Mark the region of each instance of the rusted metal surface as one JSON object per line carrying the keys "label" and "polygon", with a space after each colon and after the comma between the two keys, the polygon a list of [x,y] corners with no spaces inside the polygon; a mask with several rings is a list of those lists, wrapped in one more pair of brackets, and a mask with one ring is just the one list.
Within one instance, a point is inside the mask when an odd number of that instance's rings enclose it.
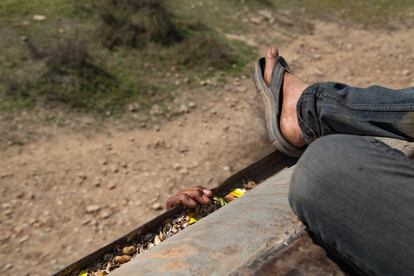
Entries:
{"label": "rusted metal surface", "polygon": [[[213,192],[218,195],[225,193],[245,180],[252,180],[258,183],[265,180],[271,176],[286,168],[291,166],[296,163],[297,159],[286,156],[276,151],[275,151],[262,158],[228,178],[219,186],[213,189]],[[102,247],[81,259],[69,265],[55,274],[56,276],[71,275],[77,270],[87,268],[92,263],[100,258],[105,254],[112,251],[115,246],[128,243],[144,233],[152,232],[166,219],[182,212],[183,208],[179,206],[164,213],[150,221],[138,227],[129,233]]]}
{"label": "rusted metal surface", "polygon": [[243,197],[227,205],[213,213],[196,224],[179,233],[151,250],[137,257],[114,272],[112,275],[227,275],[237,268],[269,249],[281,246],[299,231],[303,229],[290,209],[288,201],[288,191],[292,167],[270,178]]}
{"label": "rusted metal surface", "polygon": [[346,275],[334,262],[327,257],[325,250],[314,244],[312,240],[305,231],[304,231],[293,237],[283,245],[278,245],[272,248],[266,250],[260,254],[254,257],[229,275],[236,276],[248,276],[253,275],[257,276],[264,275],[305,275],[309,276],[330,275],[335,275],[339,276]]}
{"label": "rusted metal surface", "polygon": [[[265,157],[230,177],[213,191],[219,195],[238,185],[243,180],[248,179],[257,182],[268,180],[241,199],[237,200],[163,243],[145,254],[137,256],[132,261],[113,273],[115,275],[172,275],[221,275],[225,274],[244,275],[343,275],[342,271],[331,261],[327,257],[321,248],[313,244],[298,224],[288,205],[287,198],[291,169],[278,174],[278,172],[293,165],[297,160],[283,155],[278,152],[274,152]],[[180,206],[157,217],[111,243],[106,245],[55,274],[56,275],[69,275],[78,269],[85,268],[91,263],[113,249],[117,245],[121,245],[134,239],[141,234],[153,231],[165,218],[170,217],[182,211]],[[407,155],[413,155],[414,149],[414,144],[394,139],[377,138]]]}

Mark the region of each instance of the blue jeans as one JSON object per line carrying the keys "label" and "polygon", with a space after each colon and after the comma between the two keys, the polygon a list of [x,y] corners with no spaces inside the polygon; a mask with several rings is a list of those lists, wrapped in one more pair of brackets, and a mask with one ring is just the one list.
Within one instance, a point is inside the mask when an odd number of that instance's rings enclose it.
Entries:
{"label": "blue jeans", "polygon": [[331,134],[341,134],[386,137],[400,139],[410,141],[414,141],[414,87],[400,90],[394,90],[378,86],[373,86],[366,88],[357,88],[338,83],[326,82],[328,83],[317,83],[307,88],[302,95],[298,103],[297,108],[299,123],[306,144],[309,144],[317,138]]}
{"label": "blue jeans", "polygon": [[363,274],[374,275],[414,275],[414,162],[400,152],[369,136],[381,136],[414,141],[414,89],[393,90],[377,86],[361,89],[335,83],[322,83],[313,85],[306,89],[298,103],[298,116],[304,139],[310,144],[299,161],[293,175],[289,198],[292,209],[307,226],[309,230],[322,245]]}

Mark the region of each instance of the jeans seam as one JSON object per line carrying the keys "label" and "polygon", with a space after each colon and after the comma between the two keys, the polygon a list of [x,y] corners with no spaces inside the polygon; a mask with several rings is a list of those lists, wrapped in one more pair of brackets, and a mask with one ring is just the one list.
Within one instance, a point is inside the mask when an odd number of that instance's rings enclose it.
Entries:
{"label": "jeans seam", "polygon": [[337,95],[330,93],[331,92],[327,90],[323,90],[326,93],[320,94],[321,98],[329,98],[334,100],[338,103],[344,106],[345,108],[357,111],[371,111],[376,112],[374,111],[396,112],[394,111],[401,112],[414,111],[414,103],[398,104],[374,104],[376,105],[368,104],[352,104],[346,103],[344,99]]}
{"label": "jeans seam", "polygon": [[315,101],[315,104],[317,104],[317,100],[323,99],[323,95],[321,95],[324,89],[320,88],[318,83],[317,83],[307,87],[303,92],[298,101],[297,106],[297,113],[298,123],[301,130],[301,135],[303,139],[303,140],[306,144],[310,144],[318,138],[315,132],[306,122],[300,115],[300,111],[303,104],[307,102],[311,102]]}
{"label": "jeans seam", "polygon": [[297,108],[296,113],[298,120],[298,124],[301,130],[301,135],[305,143],[309,144],[313,141],[315,140],[315,136],[316,136],[313,130],[306,124],[305,120],[302,119],[300,115],[300,109],[301,105],[307,101],[309,101],[310,100],[305,98],[314,97],[314,93],[312,92],[304,92],[301,96],[297,104]]}
{"label": "jeans seam", "polygon": [[303,119],[298,116],[299,126],[301,130],[302,137],[305,142],[305,143],[309,144],[313,141],[314,141],[315,134],[311,128],[307,126]]}

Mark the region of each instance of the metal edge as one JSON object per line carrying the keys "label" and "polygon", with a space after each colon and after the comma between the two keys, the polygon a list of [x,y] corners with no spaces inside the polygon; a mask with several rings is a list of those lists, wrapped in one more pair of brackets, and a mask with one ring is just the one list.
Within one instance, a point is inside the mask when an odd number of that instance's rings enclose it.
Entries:
{"label": "metal edge", "polygon": [[[229,177],[220,185],[212,189],[213,193],[217,195],[222,195],[235,186],[240,185],[243,180],[251,180],[258,183],[266,179],[287,167],[294,165],[297,161],[297,158],[290,157],[278,151],[273,151],[273,152],[261,158]],[[75,271],[87,268],[92,263],[100,258],[105,254],[111,252],[115,246],[125,244],[133,240],[138,236],[144,233],[152,231],[154,229],[167,218],[171,217],[183,211],[183,206],[178,206],[165,212],[146,223],[145,223],[123,236],[98,249],[61,270],[51,275],[58,276],[72,275]]]}
{"label": "metal edge", "polygon": [[268,265],[272,263],[284,252],[299,242],[301,238],[306,236],[306,231],[303,227],[296,232],[292,234],[285,239],[269,248],[265,248],[261,250],[261,252],[246,261],[241,265],[233,270],[229,275],[230,276],[258,275],[264,275],[262,272]]}

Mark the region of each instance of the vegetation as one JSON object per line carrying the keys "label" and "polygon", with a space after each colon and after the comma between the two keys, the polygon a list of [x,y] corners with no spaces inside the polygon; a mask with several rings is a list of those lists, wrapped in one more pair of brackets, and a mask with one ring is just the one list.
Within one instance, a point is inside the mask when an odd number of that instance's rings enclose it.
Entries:
{"label": "vegetation", "polygon": [[48,51],[46,62],[47,68],[46,72],[34,83],[34,88],[32,93],[38,93],[30,96],[38,101],[41,100],[44,104],[57,103],[65,104],[70,107],[77,109],[103,111],[107,111],[114,105],[122,104],[128,97],[131,91],[122,87],[120,82],[115,77],[99,66],[95,64],[89,52],[86,42],[77,40],[72,38],[60,41]]}
{"label": "vegetation", "polygon": [[174,17],[172,13],[164,0],[120,0],[116,1],[112,0],[97,0],[93,6],[99,15],[101,22],[98,33],[100,39],[105,47],[111,49],[117,46],[143,47],[150,42],[154,42],[166,46],[179,42],[183,40],[183,32],[174,21]]}
{"label": "vegetation", "polygon": [[[236,54],[236,48],[221,38],[219,34],[202,23],[189,16],[178,20],[165,0],[93,0],[81,3],[75,1],[70,6],[66,0],[55,0],[55,5],[51,9],[62,14],[64,18],[54,17],[53,13],[43,12],[49,23],[24,21],[24,25],[10,30],[7,35],[17,40],[13,32],[24,34],[15,49],[8,47],[3,57],[6,66],[0,66],[0,70],[6,73],[1,77],[0,96],[3,100],[0,106],[0,110],[14,110],[26,107],[59,108],[71,108],[76,110],[105,114],[123,110],[125,105],[130,102],[138,102],[142,110],[147,110],[154,104],[169,99],[174,92],[173,79],[159,79],[171,67],[177,65],[184,71],[188,68],[199,68],[198,72],[208,71],[207,68],[234,71],[232,65],[243,58]],[[1,7],[10,12],[1,23],[8,21],[15,23],[47,6],[44,0],[38,0],[25,4],[5,0]],[[56,25],[80,26],[76,32],[58,28],[59,33],[52,29]],[[153,79],[148,78],[148,68],[151,68]],[[19,73],[21,78],[15,78]],[[65,9],[58,9],[64,5]]]}
{"label": "vegetation", "polygon": [[235,53],[227,43],[212,35],[203,35],[192,38],[178,48],[177,55],[177,59],[178,63],[189,68],[198,69],[212,68],[220,70],[227,70],[237,63],[237,56]]}
{"label": "vegetation", "polygon": [[[241,35],[253,25],[237,16],[241,5],[253,15],[264,9],[286,9],[304,16],[310,15],[338,21],[355,21],[359,23],[375,25],[385,24],[391,17],[395,19],[395,14],[402,14],[414,4],[409,0],[369,0],[365,1],[349,0],[330,1],[326,0],[232,0],[224,1],[214,0],[199,2],[188,0],[92,0],[84,1],[62,0],[37,0],[27,1],[1,0],[0,5],[0,49],[0,111],[10,111],[28,108],[60,108],[104,114],[120,111],[130,102],[139,103],[142,111],[147,112],[155,102],[163,106],[164,101],[172,99],[177,91],[190,89],[181,89],[183,85],[191,88],[196,82],[182,82],[177,90],[177,75],[191,79],[203,79],[220,72],[224,75],[245,73],[250,69],[245,66],[255,55],[252,49],[241,41],[225,39],[223,34],[232,33]],[[33,20],[36,14],[45,15],[45,20]]]}

